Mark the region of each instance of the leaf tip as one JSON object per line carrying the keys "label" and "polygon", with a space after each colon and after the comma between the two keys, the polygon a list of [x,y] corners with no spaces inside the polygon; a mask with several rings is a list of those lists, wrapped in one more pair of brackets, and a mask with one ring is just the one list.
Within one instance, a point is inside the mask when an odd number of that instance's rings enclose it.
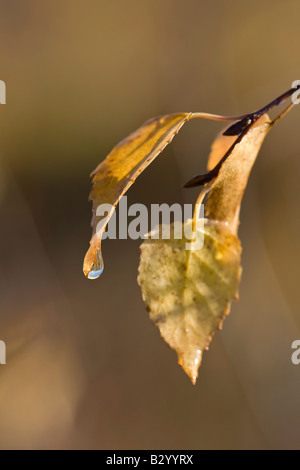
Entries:
{"label": "leaf tip", "polygon": [[196,385],[197,377],[195,376],[194,375],[191,379],[192,384],[195,385]]}
{"label": "leaf tip", "polygon": [[202,352],[199,348],[195,351],[189,351],[189,353],[186,352],[183,356],[179,356],[179,360],[178,362],[181,366],[190,379],[193,385],[196,385],[197,380],[198,376],[198,371],[202,361]]}

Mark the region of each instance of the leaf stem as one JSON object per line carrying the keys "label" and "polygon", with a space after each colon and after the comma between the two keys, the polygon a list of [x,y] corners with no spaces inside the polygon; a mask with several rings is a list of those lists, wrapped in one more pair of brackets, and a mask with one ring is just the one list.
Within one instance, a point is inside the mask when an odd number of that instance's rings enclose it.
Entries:
{"label": "leaf stem", "polygon": [[200,118],[212,120],[221,121],[227,121],[225,122],[232,121],[237,121],[243,119],[249,115],[233,116],[226,116],[215,114],[208,113],[196,112],[197,113],[192,113],[190,119],[196,119]]}

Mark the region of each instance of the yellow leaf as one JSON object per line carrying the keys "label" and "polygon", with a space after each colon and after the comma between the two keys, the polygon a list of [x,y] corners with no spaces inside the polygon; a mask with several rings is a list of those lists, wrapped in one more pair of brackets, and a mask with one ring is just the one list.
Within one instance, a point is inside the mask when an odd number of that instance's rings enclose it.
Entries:
{"label": "yellow leaf", "polygon": [[[229,229],[226,224],[215,221],[206,221],[204,228],[204,245],[202,249],[194,251],[186,251],[186,239],[157,240],[151,239],[143,241],[141,248],[141,255],[138,281],[141,287],[143,298],[150,312],[150,318],[158,327],[162,336],[169,346],[177,352],[179,363],[195,384],[198,373],[198,369],[201,363],[203,351],[208,348],[215,330],[221,327],[224,316],[229,313],[230,300],[237,298],[238,288],[241,273],[240,262],[241,249],[239,240]],[[191,233],[192,220],[185,222],[190,228]],[[187,226],[184,233],[188,233]]]}
{"label": "yellow leaf", "polygon": [[[137,130],[117,145],[110,153],[107,157],[96,169],[93,173],[93,186],[90,198],[93,202],[93,217],[92,224],[94,232],[84,263],[84,274],[91,279],[99,277],[103,269],[103,264],[101,250],[101,238],[109,219],[112,215],[115,208],[121,198],[140,174],[163,150],[172,140],[186,121],[190,119],[192,113],[177,113],[163,116],[149,120]],[[96,214],[97,209],[100,204],[112,204],[113,208],[108,215],[107,223],[97,232],[97,225],[99,221]]]}

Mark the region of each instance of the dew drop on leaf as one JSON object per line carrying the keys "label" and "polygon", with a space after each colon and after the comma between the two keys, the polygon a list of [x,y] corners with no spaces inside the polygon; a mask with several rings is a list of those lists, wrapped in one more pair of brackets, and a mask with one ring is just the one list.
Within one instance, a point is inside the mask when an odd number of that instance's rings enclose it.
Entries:
{"label": "dew drop on leaf", "polygon": [[92,267],[87,276],[91,280],[99,278],[102,274],[104,269],[104,265],[101,248],[97,250],[96,263],[92,265]]}

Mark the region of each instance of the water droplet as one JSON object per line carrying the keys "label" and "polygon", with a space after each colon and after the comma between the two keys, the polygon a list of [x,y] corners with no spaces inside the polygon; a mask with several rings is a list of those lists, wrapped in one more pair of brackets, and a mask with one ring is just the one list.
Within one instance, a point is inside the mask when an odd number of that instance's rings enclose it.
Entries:
{"label": "water droplet", "polygon": [[87,277],[92,280],[99,278],[103,272],[104,268],[104,264],[101,250],[102,249],[98,249],[97,252],[96,263],[93,264],[91,269]]}

